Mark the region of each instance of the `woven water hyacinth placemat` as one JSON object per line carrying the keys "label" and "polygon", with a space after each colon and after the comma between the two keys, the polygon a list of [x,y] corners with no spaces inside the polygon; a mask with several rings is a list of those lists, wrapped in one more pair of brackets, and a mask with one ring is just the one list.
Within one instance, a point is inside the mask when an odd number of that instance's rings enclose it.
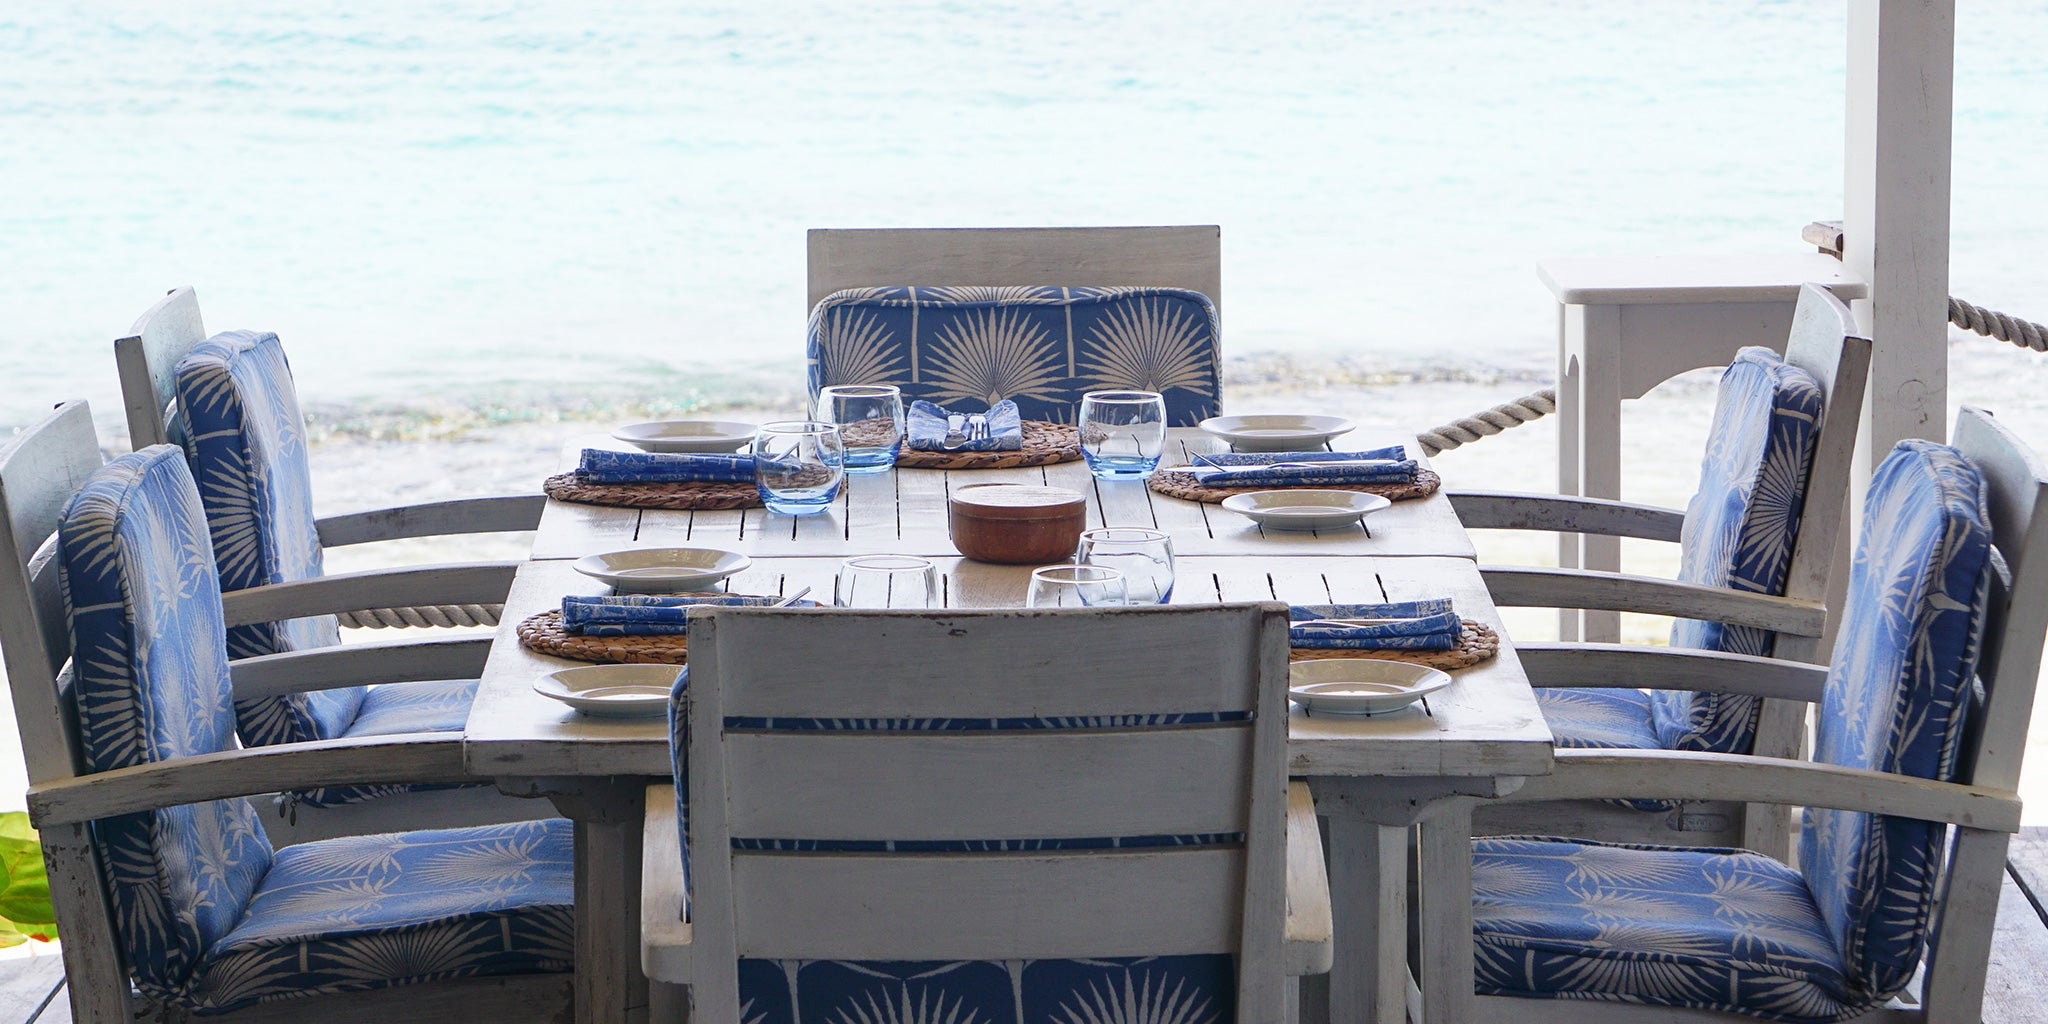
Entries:
{"label": "woven water hyacinth placemat", "polygon": [[[1022,447],[1014,451],[972,451],[940,452],[912,450],[907,443],[899,452],[896,465],[903,468],[962,470],[1014,468],[1066,463],[1082,459],[1078,433],[1074,426],[1038,420],[1024,420]],[[842,427],[842,436],[849,445],[879,445],[886,442],[889,425],[877,420]]]}
{"label": "woven water hyacinth placemat", "polygon": [[1469,619],[1461,619],[1461,628],[1457,646],[1447,650],[1393,650],[1359,649],[1290,648],[1290,661],[1342,658],[1400,661],[1446,670],[1458,669],[1472,666],[1497,656],[1499,647],[1499,636],[1492,627]]}
{"label": "woven water hyacinth placemat", "polygon": [[542,654],[602,664],[685,664],[687,656],[687,635],[588,636],[569,633],[562,627],[560,610],[549,610],[524,619],[516,628],[521,645]]}
{"label": "woven water hyacinth placemat", "polygon": [[750,482],[708,482],[601,484],[583,481],[573,472],[547,477],[542,490],[550,497],[567,502],[629,508],[677,510],[726,510],[764,507],[756,485]]}
{"label": "woven water hyacinth placemat", "polygon": [[1344,490],[1378,495],[1397,501],[1426,497],[1436,492],[1441,486],[1441,478],[1432,470],[1419,468],[1413,483],[1375,484],[1334,484],[1326,483],[1284,486],[1259,485],[1216,487],[1201,485],[1185,466],[1159,470],[1149,480],[1150,489],[1166,496],[1207,503],[1219,503],[1232,495],[1277,490]]}

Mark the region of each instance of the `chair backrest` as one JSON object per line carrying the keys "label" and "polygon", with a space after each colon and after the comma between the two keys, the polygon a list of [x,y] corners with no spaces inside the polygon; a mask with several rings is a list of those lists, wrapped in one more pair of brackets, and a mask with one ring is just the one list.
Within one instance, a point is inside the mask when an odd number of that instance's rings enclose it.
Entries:
{"label": "chair backrest", "polygon": [[0,449],[0,559],[0,644],[29,778],[32,784],[73,777],[82,769],[72,704],[72,680],[65,668],[71,649],[55,542],[65,507],[103,462],[87,402],[75,399],[62,405]]}
{"label": "chair backrest", "polygon": [[173,289],[138,318],[127,335],[114,341],[115,354],[132,450],[169,442],[169,408],[175,396],[174,371],[179,361],[206,337],[194,288],[187,286]]}
{"label": "chair backrest", "polygon": [[[98,772],[237,749],[221,600],[203,513],[183,452],[164,444],[117,457],[91,476],[64,511],[58,548],[70,611],[78,729],[85,770]],[[96,823],[118,932],[139,986],[156,998],[181,995],[205,952],[234,926],[270,864],[271,849],[252,805],[233,798],[106,818]]]}
{"label": "chair backrest", "polygon": [[978,286],[1008,284],[1048,284],[1167,287],[1199,292],[1220,309],[1220,227],[1213,225],[1128,227],[845,229],[813,229],[808,232],[808,311],[828,295],[845,290],[912,284],[927,286]]}
{"label": "chair backrest", "polygon": [[[1967,450],[1912,439],[1900,443],[1873,475],[1836,648],[1816,728],[1816,761],[1937,780],[2014,788],[2045,630],[2040,605],[2048,585],[2025,564],[2037,528],[2033,512],[2048,487],[2048,472],[2026,447],[1977,410],[1966,410],[1956,431]],[[1917,969],[1941,883],[1947,826],[1907,818],[1858,812],[1809,810],[1800,861],[1809,888],[1845,962],[1850,983],[1877,1000],[1901,990]],[[1999,653],[1981,658],[1987,645]]]}
{"label": "chair backrest", "polygon": [[708,1018],[770,1021],[853,1019],[909,1004],[975,1019],[1148,1019],[1280,1019],[1282,1011],[1279,947],[1284,921],[1286,608],[1267,604],[1136,609],[943,613],[715,609],[693,617],[691,677],[682,697],[678,792],[685,795],[695,953],[705,965],[737,963],[737,972],[706,970],[695,997]]}
{"label": "chair backrest", "polygon": [[[1762,348],[1743,349],[1722,377],[1698,491],[1688,505],[1681,541],[1681,581],[1826,602],[1846,504],[1853,450],[1871,350],[1846,306],[1824,289],[1810,284],[1802,288],[1784,358]],[[1755,739],[1760,701],[1753,696],[1672,690],[1651,694],[1653,725],[1666,748],[1747,753]],[[1672,625],[1672,646],[1746,654],[1813,658],[1819,650],[1814,640],[1776,650],[1774,635],[1765,629],[1683,618]]]}

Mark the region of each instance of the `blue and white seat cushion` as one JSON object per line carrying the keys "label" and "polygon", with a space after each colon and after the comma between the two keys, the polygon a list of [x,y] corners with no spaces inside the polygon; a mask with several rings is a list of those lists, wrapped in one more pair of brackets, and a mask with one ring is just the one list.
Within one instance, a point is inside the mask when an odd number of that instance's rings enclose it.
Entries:
{"label": "blue and white seat cushion", "polygon": [[[888,961],[739,959],[737,964],[741,1019],[748,1024],[839,1024],[893,1021],[956,1021],[977,1024],[1150,1024],[1220,1024],[1235,1019],[1236,960],[1228,954],[1144,957],[989,961]],[[691,890],[686,760],[690,737],[685,701],[689,679],[686,667],[673,685],[671,705],[671,745],[686,901]],[[983,729],[997,720],[805,719],[786,724],[728,718],[726,728],[774,729],[926,730]],[[1093,839],[1076,842],[1057,840],[928,842],[918,848],[953,852],[1098,847],[1109,843]],[[847,850],[855,844],[831,841],[733,838],[734,849]],[[1242,834],[1202,836],[1126,837],[1108,842],[1129,845],[1242,843]],[[1004,723],[1015,728],[1096,728],[1108,724],[1082,717]],[[1218,713],[1194,713],[1188,718],[1214,722]]]}
{"label": "blue and white seat cushion", "polygon": [[[1725,1010],[1783,1021],[1832,1021],[1864,1013],[1899,993],[1914,974],[1924,949],[1947,827],[1883,814],[1808,809],[1798,871],[1745,851],[1613,846],[1573,840],[1515,837],[1477,840],[1474,850],[1476,972],[1480,992],[1528,997],[1594,999]],[[1898,446],[1872,479],[1839,640],[1818,719],[1815,761],[1952,782],[1981,646],[1991,567],[1989,530],[1980,475],[1953,448],[1909,440]]]}
{"label": "blue and white seat cushion", "polygon": [[[1806,491],[1824,396],[1815,378],[1763,347],[1742,348],[1720,379],[1713,421],[1697,492],[1689,504],[1682,529],[1680,581],[1757,593],[1783,593]],[[1654,691],[1645,698],[1636,690],[1539,688],[1537,697],[1561,747],[1636,747],[1745,753],[1753,742],[1759,703],[1752,696],[1692,691]],[[1670,641],[1673,647],[1754,655],[1770,655],[1774,634],[1762,629],[1682,618],[1674,623]],[[1639,704],[1648,714],[1643,723],[1623,722]]]}
{"label": "blue and white seat cushion", "polygon": [[[141,990],[152,998],[204,1011],[223,1011],[261,1000],[372,988],[432,978],[568,969],[571,958],[571,833],[562,820],[436,833],[347,838],[272,850],[250,803],[236,798],[108,818],[95,826],[126,960]],[[92,477],[67,507],[59,533],[58,557],[70,612],[79,733],[86,770],[95,772],[234,750],[235,727],[218,580],[193,480],[181,453],[167,445],[118,457]]]}
{"label": "blue and white seat cushion", "polygon": [[1018,286],[956,287],[895,286],[844,290],[825,297],[811,312],[807,342],[809,387],[813,400],[821,387],[843,384],[898,385],[906,402],[925,400],[963,412],[979,412],[1006,398],[1016,402],[1022,419],[1073,422],[1083,393],[1098,390],[1146,390],[1163,394],[1170,426],[1191,426],[1217,413],[1220,394],[1220,332],[1214,303],[1200,293],[1174,288]]}

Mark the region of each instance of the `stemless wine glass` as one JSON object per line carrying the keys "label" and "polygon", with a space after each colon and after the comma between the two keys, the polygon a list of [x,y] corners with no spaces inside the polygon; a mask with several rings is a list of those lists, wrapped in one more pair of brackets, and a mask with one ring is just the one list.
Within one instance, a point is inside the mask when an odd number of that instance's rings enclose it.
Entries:
{"label": "stemless wine glass", "polygon": [[905,416],[900,387],[885,385],[836,385],[822,388],[817,398],[816,419],[838,425],[845,450],[846,473],[853,474],[884,472],[894,467],[905,430]]}
{"label": "stemless wine glass", "polygon": [[849,558],[842,562],[835,581],[833,604],[838,607],[880,609],[926,609],[941,605],[938,573],[933,563],[926,558],[898,555],[866,555]]}
{"label": "stemless wine glass", "polygon": [[1077,563],[1118,569],[1125,578],[1126,602],[1135,605],[1168,603],[1173,590],[1175,562],[1170,535],[1160,530],[1130,527],[1112,527],[1088,530],[1081,534],[1076,556]]}
{"label": "stemless wine glass", "polygon": [[753,445],[755,480],[761,498],[770,511],[793,515],[809,515],[825,511],[836,498],[844,476],[843,446],[835,424],[813,421],[778,421],[763,424],[757,429]]}
{"label": "stemless wine glass", "polygon": [[1161,394],[1143,391],[1098,391],[1085,394],[1079,407],[1078,428],[1084,457],[1093,476],[1107,480],[1141,480],[1150,477],[1159,463],[1166,436],[1166,410]]}
{"label": "stemless wine glass", "polygon": [[1033,571],[1025,606],[1034,608],[1111,606],[1124,604],[1126,591],[1123,574],[1117,569],[1093,565],[1060,565],[1042,567]]}

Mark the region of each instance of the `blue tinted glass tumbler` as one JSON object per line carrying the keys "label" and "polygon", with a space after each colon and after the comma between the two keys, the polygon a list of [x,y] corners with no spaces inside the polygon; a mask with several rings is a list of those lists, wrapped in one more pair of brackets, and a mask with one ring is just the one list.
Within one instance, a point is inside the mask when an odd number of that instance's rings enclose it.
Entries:
{"label": "blue tinted glass tumbler", "polygon": [[844,451],[838,429],[835,424],[813,421],[781,421],[762,424],[756,431],[753,448],[756,486],[765,505],[773,512],[801,516],[826,511],[837,497],[844,478]]}
{"label": "blue tinted glass tumbler", "polygon": [[817,397],[816,420],[838,425],[844,447],[846,473],[853,474],[885,472],[894,467],[905,431],[905,415],[900,388],[887,385],[836,385],[822,388]]}
{"label": "blue tinted glass tumbler", "polygon": [[1166,411],[1162,395],[1143,391],[1097,391],[1083,395],[1077,422],[1084,457],[1093,476],[1106,480],[1142,480],[1150,477],[1158,466],[1166,438]]}

